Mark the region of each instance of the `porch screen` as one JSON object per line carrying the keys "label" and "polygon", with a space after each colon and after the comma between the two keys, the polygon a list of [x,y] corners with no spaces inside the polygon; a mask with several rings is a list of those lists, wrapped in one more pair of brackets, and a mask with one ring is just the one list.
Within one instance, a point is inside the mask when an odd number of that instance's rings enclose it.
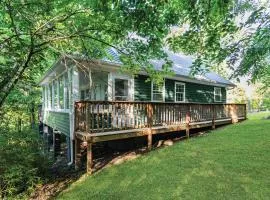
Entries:
{"label": "porch screen", "polygon": [[61,76],[58,81],[59,81],[59,103],[60,109],[64,109],[64,83],[63,76]]}
{"label": "porch screen", "polygon": [[115,79],[115,100],[125,101],[128,100],[128,80],[122,79]]}

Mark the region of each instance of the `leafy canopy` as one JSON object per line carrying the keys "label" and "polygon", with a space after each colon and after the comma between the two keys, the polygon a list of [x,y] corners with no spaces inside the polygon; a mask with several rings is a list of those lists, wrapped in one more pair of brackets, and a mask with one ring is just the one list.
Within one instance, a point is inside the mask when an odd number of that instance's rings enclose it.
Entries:
{"label": "leafy canopy", "polygon": [[[168,1],[157,1],[153,0],[147,1],[85,1],[69,0],[53,1],[43,0],[39,1],[33,0],[16,0],[12,1],[8,0],[2,0],[0,10],[0,20],[1,24],[0,33],[0,43],[1,47],[0,64],[0,106],[2,106],[7,96],[20,81],[33,85],[40,76],[60,54],[69,53],[76,53],[96,58],[103,57],[106,53],[105,49],[111,46],[117,48],[122,55],[122,59],[127,69],[132,69],[133,72],[143,69],[150,73],[150,76],[156,80],[162,80],[164,75],[170,73],[171,62],[166,57],[166,53],[163,52],[163,47],[168,43],[174,50],[178,50],[182,40],[176,42],[168,40],[168,36],[172,26],[181,26],[189,21],[190,30],[187,36],[193,43],[197,43],[194,33],[200,32],[202,25],[207,28],[206,24],[210,23],[208,28],[204,30],[204,34],[201,35],[200,39],[209,35],[210,39],[209,44],[212,40],[217,43],[218,37],[213,36],[212,24],[218,25],[220,20],[222,22],[227,18],[227,13],[231,6],[231,2],[227,0],[198,1],[188,0],[182,1],[176,0]],[[163,71],[159,72],[155,71],[147,61],[151,58],[163,58],[166,62],[163,67]],[[195,52],[195,45],[193,49],[189,48],[182,49],[187,53],[191,53]],[[227,30],[227,24],[222,24],[223,29]],[[201,51],[199,55],[204,55]]]}

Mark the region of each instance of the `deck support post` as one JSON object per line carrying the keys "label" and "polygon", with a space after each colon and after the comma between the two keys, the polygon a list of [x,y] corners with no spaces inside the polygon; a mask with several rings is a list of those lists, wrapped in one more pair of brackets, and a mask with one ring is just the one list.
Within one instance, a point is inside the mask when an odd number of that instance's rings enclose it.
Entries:
{"label": "deck support post", "polygon": [[150,130],[147,137],[148,137],[148,150],[150,151],[152,148],[152,131]]}
{"label": "deck support post", "polygon": [[189,132],[190,128],[190,106],[189,109],[186,114],[186,137],[189,138],[190,136],[190,130]]}
{"label": "deck support post", "polygon": [[81,150],[80,145],[80,141],[75,135],[75,169],[78,170],[80,168],[81,164]]}
{"label": "deck support post", "polygon": [[54,153],[55,159],[59,154],[59,153],[61,150],[61,134],[57,131],[56,133],[54,130]]}
{"label": "deck support post", "polygon": [[88,142],[87,147],[87,174],[90,175],[93,173],[93,157],[92,146],[92,142]]}
{"label": "deck support post", "polygon": [[212,105],[212,129],[215,129],[215,116],[216,114],[215,111],[216,113],[215,109],[215,105]]}

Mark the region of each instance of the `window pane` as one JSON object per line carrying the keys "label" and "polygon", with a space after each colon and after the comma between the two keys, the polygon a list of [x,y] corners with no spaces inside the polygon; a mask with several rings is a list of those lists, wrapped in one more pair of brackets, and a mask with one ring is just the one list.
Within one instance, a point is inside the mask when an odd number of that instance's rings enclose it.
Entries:
{"label": "window pane", "polygon": [[163,88],[164,87],[156,84],[153,84],[153,92],[158,93],[162,93]]}
{"label": "window pane", "polygon": [[59,78],[59,103],[60,109],[64,109],[64,87],[63,76]]}
{"label": "window pane", "polygon": [[69,86],[68,73],[65,73],[65,77],[64,75],[65,79],[65,94],[66,92],[65,97],[65,102],[66,108],[64,109],[69,109]]}
{"label": "window pane", "polygon": [[221,88],[214,88],[214,95],[215,101],[221,101],[222,99]]}
{"label": "window pane", "polygon": [[128,94],[128,80],[120,79],[115,79],[115,99],[118,100],[127,100]]}
{"label": "window pane", "polygon": [[58,95],[57,88],[58,86],[57,81],[55,81],[53,82],[54,88],[54,108],[58,108],[58,101],[57,103],[58,99]]}
{"label": "window pane", "polygon": [[217,95],[215,95],[215,101],[221,101],[221,96]]}
{"label": "window pane", "polygon": [[184,85],[177,84],[176,87],[176,92],[182,92],[183,94],[184,90]]}
{"label": "window pane", "polygon": [[154,93],[153,96],[153,100],[156,101],[163,101],[163,95],[160,93]]}
{"label": "window pane", "polygon": [[48,108],[50,108],[51,109],[53,104],[52,99],[52,84],[49,84],[48,97],[48,103],[49,101]]}
{"label": "window pane", "polygon": [[176,101],[183,101],[184,100],[183,97],[183,93],[176,93]]}
{"label": "window pane", "polygon": [[175,88],[175,100],[179,102],[181,102],[185,100],[184,98],[185,92],[185,85],[183,84],[176,83]]}
{"label": "window pane", "polygon": [[153,101],[163,101],[163,91],[164,87],[162,85],[158,85],[154,83],[153,82],[152,95]]}

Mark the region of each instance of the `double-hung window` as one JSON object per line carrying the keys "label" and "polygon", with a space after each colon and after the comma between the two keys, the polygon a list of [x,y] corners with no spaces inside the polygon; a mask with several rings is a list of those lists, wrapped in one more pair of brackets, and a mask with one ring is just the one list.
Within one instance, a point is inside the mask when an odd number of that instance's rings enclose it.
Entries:
{"label": "double-hung window", "polygon": [[165,88],[163,83],[163,85],[159,85],[153,82],[152,83],[152,101],[160,102],[164,101],[164,90]]}
{"label": "double-hung window", "polygon": [[222,97],[221,88],[218,87],[214,87],[214,101],[217,102],[221,102],[222,101]]}
{"label": "double-hung window", "polygon": [[185,102],[185,83],[177,82],[175,84],[175,102]]}

